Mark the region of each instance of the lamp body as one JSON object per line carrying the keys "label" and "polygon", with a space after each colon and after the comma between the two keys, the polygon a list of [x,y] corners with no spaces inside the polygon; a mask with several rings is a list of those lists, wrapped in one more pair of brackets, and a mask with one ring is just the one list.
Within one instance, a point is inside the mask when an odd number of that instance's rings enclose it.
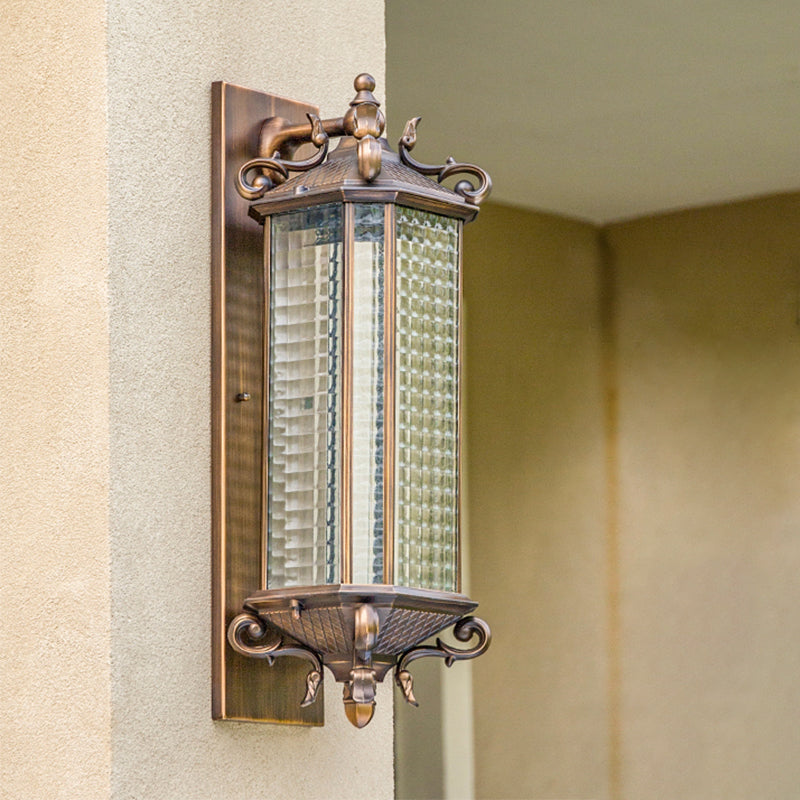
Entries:
{"label": "lamp body", "polygon": [[[488,192],[488,176],[477,168],[448,161],[442,168],[416,164],[402,148],[412,149],[415,120],[408,124],[399,156],[379,137],[384,122],[371,93],[375,81],[363,74],[356,79],[357,96],[344,118],[322,122],[311,114],[309,130],[284,129],[268,120],[264,128],[285,142],[301,136],[321,148],[316,158],[292,163],[276,157],[252,159],[239,172],[239,193],[254,200],[248,214],[264,227],[262,432],[261,585],[244,600],[244,612],[229,623],[227,640],[238,654],[272,659],[281,654],[299,655],[312,662],[304,705],[313,703],[325,665],[344,686],[345,709],[352,723],[362,728],[372,717],[376,684],[392,666],[406,699],[416,705],[406,664],[423,655],[443,656],[448,663],[481,654],[489,644],[489,626],[466,615],[478,605],[461,593],[459,524],[461,261],[462,225],[476,216],[479,191],[467,183],[450,190],[424,175],[436,171],[440,180],[459,170],[485,177],[484,194]],[[435,648],[419,646],[422,641],[452,624],[460,642],[477,635],[478,645],[463,651],[438,642]],[[344,138],[326,159],[328,128]],[[252,183],[243,177],[255,168],[262,171]]]}

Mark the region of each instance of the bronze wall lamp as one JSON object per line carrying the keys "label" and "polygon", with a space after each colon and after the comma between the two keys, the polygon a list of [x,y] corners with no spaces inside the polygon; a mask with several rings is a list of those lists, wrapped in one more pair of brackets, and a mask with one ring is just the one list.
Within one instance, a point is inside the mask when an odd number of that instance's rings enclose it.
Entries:
{"label": "bronze wall lamp", "polygon": [[[481,655],[491,642],[488,624],[469,615],[478,605],[461,593],[459,525],[461,262],[463,224],[472,220],[490,189],[490,177],[476,166],[449,161],[437,167],[412,159],[418,118],[408,122],[396,154],[382,137],[385,121],[374,94],[375,79],[364,73],[355,78],[356,95],[342,118],[320,120],[314,107],[223,83],[214,83],[213,201],[214,297],[214,367],[213,717],[321,724],[321,704],[315,705],[325,666],[344,687],[345,710],[352,724],[362,728],[373,716],[376,685],[391,669],[406,700],[416,706],[409,665],[421,656],[440,656],[448,664]],[[452,625],[458,642],[474,644],[464,650],[440,641],[425,647],[420,642]],[[305,679],[305,697],[287,698],[286,682],[299,676]],[[462,172],[472,177],[448,189],[441,181]]]}

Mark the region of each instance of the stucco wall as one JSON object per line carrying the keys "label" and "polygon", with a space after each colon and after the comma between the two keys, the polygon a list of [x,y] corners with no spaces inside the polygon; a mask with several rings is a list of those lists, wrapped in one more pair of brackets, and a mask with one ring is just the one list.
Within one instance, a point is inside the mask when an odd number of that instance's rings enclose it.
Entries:
{"label": "stucco wall", "polygon": [[4,630],[3,687],[11,696],[3,745],[4,793],[9,797],[125,798],[392,797],[392,692],[382,686],[375,720],[358,732],[344,718],[337,686],[329,685],[327,724],[322,730],[211,721],[210,716],[210,404],[210,82],[221,79],[319,103],[324,115],[340,115],[352,96],[352,78],[363,69],[373,73],[384,96],[383,2],[221,2],[159,3],[112,0],[106,4],[50,3],[6,9],[14,39],[13,70],[2,75],[17,103],[2,148],[14,191],[2,199],[12,217],[2,244],[12,267],[4,284],[4,323],[11,330],[5,363],[4,453],[13,501],[3,543],[4,583],[15,612]]}
{"label": "stucco wall", "polygon": [[56,3],[3,4],[3,65],[0,76],[4,110],[0,117],[0,270],[0,615],[0,693],[0,796],[7,798],[43,798],[108,797],[110,746],[108,471],[109,350],[108,345],[105,34],[105,8],[101,0],[69,0]]}

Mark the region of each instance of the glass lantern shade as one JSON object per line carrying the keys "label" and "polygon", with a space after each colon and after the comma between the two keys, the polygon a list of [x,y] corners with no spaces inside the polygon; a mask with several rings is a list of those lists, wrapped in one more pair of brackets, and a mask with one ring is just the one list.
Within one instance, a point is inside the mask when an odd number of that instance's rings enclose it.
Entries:
{"label": "glass lantern shade", "polygon": [[458,434],[459,220],[421,210],[384,203],[333,203],[272,215],[268,223],[269,253],[268,403],[269,407],[266,589],[343,583],[380,584],[452,592],[458,591]]}
{"label": "glass lantern shade", "polygon": [[[372,716],[376,686],[391,668],[407,702],[416,703],[407,664],[426,655],[450,662],[479,656],[490,644],[489,626],[468,614],[478,605],[460,592],[459,489],[460,274],[462,225],[474,218],[491,185],[487,174],[475,166],[452,161],[434,168],[411,159],[418,119],[409,121],[396,154],[382,137],[384,118],[373,95],[374,79],[363,73],[353,82],[357,93],[344,117],[323,121],[309,112],[307,126],[276,117],[264,120],[259,148],[273,156],[252,158],[238,169],[237,192],[253,202],[247,213],[264,227],[263,356],[261,447],[261,585],[243,598],[242,611],[227,622],[227,642],[236,654],[271,661],[284,654],[311,661],[303,707],[314,702],[325,666],[344,687],[345,710],[352,724],[362,728]],[[419,644],[452,624],[455,639],[478,643],[464,650],[439,642],[433,647]],[[478,186],[462,180],[451,190],[440,183],[458,172],[480,179]],[[318,154],[303,161],[283,157],[310,143]],[[328,154],[328,136],[342,137],[336,149]]]}

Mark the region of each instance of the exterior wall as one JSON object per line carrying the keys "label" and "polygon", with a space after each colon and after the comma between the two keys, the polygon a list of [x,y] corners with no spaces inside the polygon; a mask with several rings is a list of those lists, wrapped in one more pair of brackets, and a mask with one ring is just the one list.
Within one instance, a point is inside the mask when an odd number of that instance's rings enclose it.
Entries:
{"label": "exterior wall", "polygon": [[0,198],[2,282],[0,286],[0,563],[0,693],[0,796],[4,798],[107,798],[111,758],[109,545],[108,534],[109,397],[106,84],[105,8],[102,0],[68,0],[56,3],[17,3],[3,5],[3,66],[0,77],[5,108],[0,118]]}
{"label": "exterior wall", "polygon": [[[398,697],[395,707],[395,800],[475,800],[474,754],[475,744],[472,661],[459,662],[450,670],[441,659],[422,659],[414,664],[414,679],[415,695],[420,703],[420,708],[413,708]],[[462,559],[462,592],[471,598],[469,535],[468,507],[466,503],[461,507],[460,540]],[[460,466],[462,496],[469,497],[468,461],[464,458]],[[462,435],[466,441],[468,420],[462,418]],[[464,395],[466,381],[462,379],[462,410],[468,401]],[[467,309],[464,309],[465,327],[469,326]]]}
{"label": "exterior wall", "polygon": [[476,796],[490,798],[602,797],[607,775],[606,618],[604,517],[606,488],[599,320],[600,285],[596,231],[589,225],[491,204],[465,232],[465,291],[468,314],[466,337],[470,541],[472,596],[480,602],[479,614],[493,627],[491,650],[473,663],[476,745]]}
{"label": "exterior wall", "polygon": [[443,723],[443,695],[444,682],[450,675],[442,675],[442,666],[438,659],[422,659],[414,664],[414,692],[420,704],[419,708],[412,707],[399,697],[395,709],[395,758],[396,766],[395,783],[397,800],[441,800],[446,797],[444,750],[446,739]]}
{"label": "exterior wall", "polygon": [[793,685],[800,656],[795,620],[799,599],[800,539],[800,400],[798,308],[800,304],[800,195],[788,195],[617,224],[601,232],[542,215],[495,206],[469,232],[467,257],[470,510],[473,589],[496,636],[491,650],[475,663],[477,797],[521,798],[586,797],[639,800],[675,797],[696,800],[793,796],[799,781],[796,727],[800,698]]}
{"label": "exterior wall", "polygon": [[608,237],[616,277],[619,390],[620,673],[621,797],[737,800],[792,797],[800,784],[797,672],[800,661],[797,609],[800,604],[800,332],[797,321],[800,298],[800,195],[791,195],[676,214],[611,227]]}
{"label": "exterior wall", "polygon": [[[3,455],[13,500],[3,545],[12,615],[4,635],[3,687],[14,686],[4,717],[2,793],[9,798],[134,798],[361,797],[392,797],[392,687],[381,687],[375,719],[365,731],[354,730],[344,718],[337,686],[329,685],[326,727],[318,730],[210,720],[210,82],[221,79],[320,103],[324,115],[339,114],[352,97],[352,77],[367,68],[384,84],[383,2],[318,2],[246,4],[203,0],[187,3],[109,2],[15,7],[8,12],[15,36],[14,69],[4,76],[19,113],[4,122],[14,136],[3,138],[4,173],[12,176],[10,236],[1,241],[12,266],[4,286],[4,320],[11,331],[3,374],[5,386]],[[57,170],[51,198],[30,187],[51,180],[47,170]]]}

